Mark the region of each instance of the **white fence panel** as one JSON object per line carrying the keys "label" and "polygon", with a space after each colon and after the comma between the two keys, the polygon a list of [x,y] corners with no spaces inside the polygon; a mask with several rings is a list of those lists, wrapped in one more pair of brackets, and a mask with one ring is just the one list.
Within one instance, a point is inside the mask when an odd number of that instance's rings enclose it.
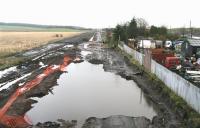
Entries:
{"label": "white fence panel", "polygon": [[163,66],[159,64],[154,61],[152,61],[152,67],[151,71],[154,71],[151,73],[153,73],[161,80],[172,90],[178,95],[182,97],[190,106],[200,113],[200,89],[194,85],[177,74],[169,70]]}
{"label": "white fence panel", "polygon": [[143,54],[136,51],[134,52],[136,53],[135,56],[137,61],[142,65],[143,65]]}
{"label": "white fence panel", "polygon": [[129,47],[125,45],[123,45],[123,49],[130,55],[134,56],[134,50]]}
{"label": "white fence panel", "polygon": [[[155,74],[159,79],[173,91],[178,95],[182,97],[191,107],[200,113],[200,89],[194,85],[177,74],[169,70],[163,66],[157,63],[156,61],[152,60],[151,61],[151,73]],[[143,63],[143,54],[140,53],[130,48],[123,43],[119,48],[129,54],[142,65]]]}
{"label": "white fence panel", "polygon": [[130,55],[142,65],[143,65],[143,56],[145,56],[141,53],[134,50],[126,45],[122,42],[121,41],[121,45],[118,45],[121,50],[123,50]]}

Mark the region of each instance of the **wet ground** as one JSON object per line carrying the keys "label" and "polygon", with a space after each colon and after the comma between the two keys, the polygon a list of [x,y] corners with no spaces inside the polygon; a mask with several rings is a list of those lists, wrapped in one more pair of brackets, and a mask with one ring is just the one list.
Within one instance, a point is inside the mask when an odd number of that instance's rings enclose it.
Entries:
{"label": "wet ground", "polygon": [[111,73],[103,71],[103,65],[95,65],[88,63],[87,61],[77,64],[73,64],[69,65],[68,69],[68,73],[63,73],[57,81],[58,86],[54,87],[52,91],[54,93],[37,100],[39,102],[33,106],[35,107],[27,113],[28,117],[32,120],[35,125],[38,122],[54,121],[58,119],[73,120],[77,120],[79,124],[84,122],[87,118],[94,116],[100,118],[104,118],[113,115],[139,116],[145,116],[151,119],[156,115],[156,113],[151,104],[151,102],[147,102],[143,93],[141,89],[132,81],[128,81],[118,75]]}
{"label": "wet ground", "polygon": [[[28,81],[33,80],[45,70],[47,66],[52,65],[54,69],[59,65],[63,63],[63,59],[66,55],[74,60],[79,57],[79,61],[71,61],[67,68],[67,71],[57,71],[48,76],[40,82],[39,82],[37,86],[18,97],[6,112],[6,116],[18,117],[22,118],[26,117],[25,122],[29,125],[24,125],[23,127],[28,127],[32,121],[33,128],[41,128],[45,127],[56,128],[61,127],[66,128],[81,127],[83,124],[83,128],[124,128],[129,127],[134,128],[179,127],[179,120],[177,120],[175,114],[170,111],[166,105],[158,105],[161,103],[152,90],[148,89],[148,82],[144,80],[146,79],[137,68],[130,65],[125,57],[117,51],[112,49],[106,48],[99,42],[101,38],[99,33],[94,34],[93,42],[87,42],[92,37],[93,33],[87,33],[76,37],[68,39],[58,43],[55,43],[28,51],[20,55],[33,57],[32,59],[20,65],[0,73],[0,94],[1,98],[0,105],[1,109],[6,104],[10,97],[15,91],[19,87],[24,85]],[[10,127],[21,127],[16,120],[10,122],[9,119],[8,123]],[[6,127],[6,122],[2,122],[0,118],[0,123]],[[112,116],[114,115],[124,115],[122,116]]]}

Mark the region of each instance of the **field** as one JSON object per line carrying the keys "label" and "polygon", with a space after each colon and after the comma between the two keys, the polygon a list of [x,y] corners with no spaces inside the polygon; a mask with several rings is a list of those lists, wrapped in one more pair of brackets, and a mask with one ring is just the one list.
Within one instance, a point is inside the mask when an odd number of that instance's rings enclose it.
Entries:
{"label": "field", "polygon": [[54,31],[59,32],[77,32],[81,31],[81,30],[69,28],[52,27],[49,28],[45,27],[38,27],[32,26],[34,27],[30,26],[17,26],[5,25],[1,25],[0,23],[0,31],[4,31],[8,32],[12,31],[13,33],[13,31],[18,32],[18,31],[29,32],[47,32],[45,31],[52,32],[56,32]]}
{"label": "field", "polygon": [[[170,33],[184,35],[182,34],[186,35],[190,35],[191,33],[191,29],[189,28],[173,28],[169,30]],[[192,32],[193,36],[198,36],[199,38],[200,34],[200,28],[192,28]]]}
{"label": "field", "polygon": [[16,23],[4,23],[0,22],[0,31],[3,32],[1,31],[8,32],[76,32],[85,31],[89,29],[81,28],[83,27],[71,26],[64,26],[48,25],[44,25],[32,24]]}
{"label": "field", "polygon": [[11,66],[12,65],[21,62],[19,61],[23,61],[23,58],[18,58],[12,59],[10,56],[16,53],[31,49],[48,43],[60,40],[64,38],[74,36],[80,34],[80,32],[0,32],[0,69]]}

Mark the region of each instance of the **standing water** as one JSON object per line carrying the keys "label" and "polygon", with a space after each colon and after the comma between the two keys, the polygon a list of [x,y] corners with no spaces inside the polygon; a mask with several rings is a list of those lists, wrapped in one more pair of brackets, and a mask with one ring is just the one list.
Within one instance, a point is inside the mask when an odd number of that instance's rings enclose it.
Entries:
{"label": "standing water", "polygon": [[68,73],[63,73],[57,81],[58,85],[53,88],[53,94],[50,94],[40,99],[38,99],[38,103],[34,105],[34,107],[27,114],[34,124],[38,122],[52,121],[56,121],[57,119],[72,120],[76,120],[82,123],[89,117],[96,117],[100,118],[107,117],[113,115],[123,115],[136,117],[139,116],[144,116],[151,119],[156,113],[150,101],[147,101],[142,93],[142,90],[138,87],[134,81],[128,81],[113,73],[103,71],[103,65],[94,65],[87,62],[83,62],[78,64],[70,64],[68,67]]}

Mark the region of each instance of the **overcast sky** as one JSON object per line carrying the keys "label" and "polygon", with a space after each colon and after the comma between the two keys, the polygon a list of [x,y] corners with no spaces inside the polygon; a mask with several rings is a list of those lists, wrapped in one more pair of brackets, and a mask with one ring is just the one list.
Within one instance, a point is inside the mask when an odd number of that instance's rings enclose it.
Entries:
{"label": "overcast sky", "polygon": [[37,24],[60,25],[72,25],[77,26],[97,28],[106,27],[113,27],[117,24],[129,21],[134,17],[140,17],[146,19],[150,25],[154,24],[159,26],[164,25],[168,27],[181,27],[185,26],[188,27],[191,19],[192,25],[196,27],[200,27],[200,4],[199,0],[0,0],[0,22],[9,22],[32,23]]}

